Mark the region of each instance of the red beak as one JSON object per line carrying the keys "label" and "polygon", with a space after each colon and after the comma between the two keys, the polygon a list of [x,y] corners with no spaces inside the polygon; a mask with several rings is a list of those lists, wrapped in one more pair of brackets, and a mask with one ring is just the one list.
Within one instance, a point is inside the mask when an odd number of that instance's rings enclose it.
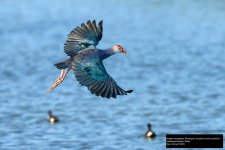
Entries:
{"label": "red beak", "polygon": [[126,54],[127,52],[123,47],[122,52],[122,53]]}

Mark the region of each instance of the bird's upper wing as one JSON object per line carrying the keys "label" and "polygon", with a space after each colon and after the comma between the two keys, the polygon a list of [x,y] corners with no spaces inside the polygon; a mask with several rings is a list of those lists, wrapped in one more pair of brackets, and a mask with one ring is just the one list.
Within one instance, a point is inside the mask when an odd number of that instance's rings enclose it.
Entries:
{"label": "bird's upper wing", "polygon": [[108,75],[102,62],[102,61],[96,58],[85,53],[86,49],[83,54],[83,51],[78,53],[73,62],[73,66],[72,67],[76,78],[81,85],[86,86],[87,86],[88,90],[90,90],[92,94],[95,94],[96,96],[100,96],[108,98],[112,98],[110,97],[116,98],[117,95],[127,95],[127,93],[131,93],[132,91],[133,90],[126,91],[119,87],[115,81],[112,77]]}
{"label": "bird's upper wing", "polygon": [[90,19],[86,24],[82,23],[80,27],[78,26],[71,31],[68,35],[67,39],[64,45],[64,51],[67,55],[72,57],[78,53],[80,51],[87,48],[95,48],[95,47],[101,39],[103,30],[102,23],[104,21],[100,21],[97,27],[96,22],[94,19],[91,23]]}

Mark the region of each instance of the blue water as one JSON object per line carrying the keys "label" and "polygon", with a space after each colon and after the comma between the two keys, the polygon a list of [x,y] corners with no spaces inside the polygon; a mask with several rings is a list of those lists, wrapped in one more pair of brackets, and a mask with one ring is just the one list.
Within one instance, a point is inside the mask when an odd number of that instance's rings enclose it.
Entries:
{"label": "blue water", "polygon": [[[192,0],[138,0],[106,0],[65,1],[57,0],[22,0],[18,1],[8,0],[1,0],[0,5],[0,64],[0,149],[41,149],[73,149],[116,150],[128,149],[137,150],[146,150],[150,149],[159,150],[165,149],[165,135],[169,133],[218,133],[223,134],[225,130],[225,104],[224,100],[225,92],[225,24],[224,20],[225,14],[225,1],[203,0],[196,1]],[[63,49],[63,44],[69,31],[89,19],[104,20],[104,32],[103,37],[97,48],[108,48],[116,44],[120,44],[128,51],[127,55],[115,55],[107,59],[104,63],[109,74],[125,89],[134,89],[133,93],[116,99],[108,100],[91,94],[86,88],[79,85],[71,71],[63,83],[49,94],[47,89],[60,73],[53,64],[66,58]],[[154,132],[158,135],[156,139],[149,141],[143,137],[148,122],[152,123]],[[47,124],[47,110],[52,110],[60,119],[60,123],[53,125]]]}

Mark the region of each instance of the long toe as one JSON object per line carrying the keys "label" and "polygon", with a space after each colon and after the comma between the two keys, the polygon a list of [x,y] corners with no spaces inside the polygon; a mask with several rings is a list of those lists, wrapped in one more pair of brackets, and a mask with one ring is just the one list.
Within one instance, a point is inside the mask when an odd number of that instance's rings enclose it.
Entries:
{"label": "long toe", "polygon": [[53,82],[52,86],[49,87],[48,92],[50,92],[56,87],[60,84],[62,83],[63,79],[64,78],[60,77],[58,79]]}

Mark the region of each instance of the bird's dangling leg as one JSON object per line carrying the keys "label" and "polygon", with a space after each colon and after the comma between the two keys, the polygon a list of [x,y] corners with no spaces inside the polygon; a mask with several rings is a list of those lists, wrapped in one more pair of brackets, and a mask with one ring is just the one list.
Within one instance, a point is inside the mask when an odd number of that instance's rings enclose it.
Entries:
{"label": "bird's dangling leg", "polygon": [[48,93],[49,92],[52,90],[62,82],[61,79],[63,77],[64,71],[62,68],[60,75],[53,83],[48,89]]}
{"label": "bird's dangling leg", "polygon": [[70,66],[64,74],[64,70],[61,70],[60,76],[53,82],[52,87],[51,85],[48,89],[48,92],[50,92],[56,87],[60,84],[62,83],[69,71],[70,71],[71,67]]}

